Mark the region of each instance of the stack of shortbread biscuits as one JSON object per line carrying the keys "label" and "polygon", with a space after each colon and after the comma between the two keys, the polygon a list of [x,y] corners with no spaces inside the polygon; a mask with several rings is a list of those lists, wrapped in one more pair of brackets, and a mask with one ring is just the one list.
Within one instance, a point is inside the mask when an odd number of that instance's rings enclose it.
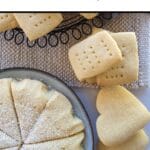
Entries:
{"label": "stack of shortbread biscuits", "polygon": [[150,121],[150,114],[143,104],[133,95],[126,89],[120,85],[132,82],[138,80],[139,61],[138,56],[138,49],[136,37],[135,33],[131,32],[110,33],[110,32],[102,30],[98,31],[95,29],[93,35],[71,47],[69,51],[69,59],[75,74],[79,81],[85,81],[91,83],[96,83],[102,87],[97,97],[96,105],[98,111],[101,115],[98,117],[96,125],[97,127],[98,136],[101,142],[100,142],[98,150],[144,150],[148,143],[148,137],[145,133],[143,129],[146,124]]}
{"label": "stack of shortbread biscuits", "polygon": [[135,33],[131,32],[110,33],[106,31],[102,30],[99,32],[97,32],[93,34],[93,35],[71,47],[69,51],[69,58],[74,71],[77,78],[81,81],[86,81],[90,83],[96,83],[101,86],[108,86],[112,85],[130,83],[137,80],[138,78],[139,61],[138,58],[138,48]]}

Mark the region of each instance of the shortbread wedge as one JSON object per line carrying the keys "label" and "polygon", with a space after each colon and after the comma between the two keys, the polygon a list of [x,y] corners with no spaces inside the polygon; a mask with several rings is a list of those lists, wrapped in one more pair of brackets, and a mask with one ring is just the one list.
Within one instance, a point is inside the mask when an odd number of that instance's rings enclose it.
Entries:
{"label": "shortbread wedge", "polygon": [[98,15],[98,13],[81,13],[79,14],[87,19],[92,19]]}
{"label": "shortbread wedge", "polygon": [[149,138],[148,137],[144,131],[145,130],[139,130],[141,131],[137,131],[139,132],[124,143],[120,145],[113,147],[108,147],[104,145],[100,142],[98,149],[99,150],[146,150],[146,148],[149,142]]}
{"label": "shortbread wedge", "polygon": [[102,114],[98,117],[96,125],[97,125],[97,129],[98,135],[104,145],[109,146],[109,147],[118,145],[123,143],[133,136],[134,135],[147,124],[150,120],[150,114],[144,105],[133,95],[127,90],[123,87],[119,86],[115,86],[111,87],[106,87],[101,89],[97,97],[97,109]]}
{"label": "shortbread wedge", "polygon": [[48,92],[46,85],[45,85],[39,81],[27,79],[25,79],[21,81],[12,81],[11,85],[12,91],[12,93],[14,100],[16,110],[20,126],[22,138],[24,140],[26,139],[31,129],[39,116],[45,107],[47,103],[51,96],[51,92]]}
{"label": "shortbread wedge", "polygon": [[106,86],[122,84],[134,82],[134,81],[138,80],[139,65],[138,50],[137,42],[135,33],[133,32],[122,32],[118,33],[111,33],[111,35],[116,42],[120,49],[122,53],[123,59],[120,63],[113,66],[109,70],[104,73],[99,75],[96,77],[97,83],[98,85],[102,86]]}
{"label": "shortbread wedge", "polygon": [[12,13],[0,13],[0,32],[3,32],[7,30],[12,29],[18,26],[18,24],[15,18]]}
{"label": "shortbread wedge", "polygon": [[21,138],[18,125],[17,116],[14,108],[14,104],[11,92],[11,79],[0,79],[0,130],[1,130],[8,135],[16,140],[20,141],[21,139]]}
{"label": "shortbread wedge", "polygon": [[108,32],[104,31],[103,31],[96,33],[82,41],[76,44],[70,48],[69,53],[69,59],[75,74],[77,78],[81,81],[82,81],[88,78],[93,77],[102,73],[103,73],[122,60],[122,55],[120,50],[116,42],[115,41]]}
{"label": "shortbread wedge", "polygon": [[6,148],[13,147],[17,146],[18,142],[10,137],[11,136],[6,135],[4,132],[0,131],[0,149],[5,149]]}
{"label": "shortbread wedge", "polygon": [[62,22],[63,18],[61,14],[62,13],[15,13],[14,15],[19,25],[23,30],[27,36],[31,41],[36,39],[46,34],[51,31],[55,28]]}
{"label": "shortbread wedge", "polygon": [[55,93],[48,102],[44,110],[35,124],[28,137],[25,143],[36,143],[44,141],[60,139],[61,138],[65,138],[69,136],[71,136],[80,132],[84,130],[84,126],[81,120],[76,117],[75,118],[72,114],[72,108],[71,104],[67,98],[59,92],[55,91]]}
{"label": "shortbread wedge", "polygon": [[83,149],[82,145],[81,145],[84,138],[84,133],[81,133],[74,135],[70,137],[65,138],[52,141],[49,141],[37,144],[33,144],[25,145],[27,144],[23,145],[24,146],[20,149],[22,150],[83,150]]}

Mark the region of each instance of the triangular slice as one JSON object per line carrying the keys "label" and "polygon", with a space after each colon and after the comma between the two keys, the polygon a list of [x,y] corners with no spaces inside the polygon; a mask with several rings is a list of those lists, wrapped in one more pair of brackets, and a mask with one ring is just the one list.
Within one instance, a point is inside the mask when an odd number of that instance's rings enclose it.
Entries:
{"label": "triangular slice", "polygon": [[14,107],[13,101],[11,93],[11,79],[0,79],[0,130],[1,130],[11,137],[19,141],[21,140],[18,124],[17,119],[16,113]]}
{"label": "triangular slice", "polygon": [[1,131],[0,132],[0,149],[11,147],[13,147],[17,146],[18,142],[7,135]]}
{"label": "triangular slice", "polygon": [[62,14],[60,13],[17,13],[15,14],[14,14],[19,25],[23,30],[27,36],[30,40],[34,40],[46,34],[51,31],[59,25],[63,19]]}
{"label": "triangular slice", "polygon": [[137,43],[136,36],[134,32],[122,32],[118,33],[111,33],[111,35],[113,38],[117,43],[122,53],[123,59],[121,62],[116,65],[112,66],[111,69],[110,69],[104,73],[97,76],[97,84],[101,86],[105,86],[116,85],[121,84],[130,83],[134,81],[138,80],[139,61],[138,56],[138,48]]}
{"label": "triangular slice", "polygon": [[67,138],[51,141],[35,144],[23,145],[22,149],[20,150],[83,150],[82,143],[82,142],[84,138],[84,134],[82,133],[78,133],[80,134],[74,135],[72,136]]}
{"label": "triangular slice", "polygon": [[98,149],[99,150],[145,150],[149,142],[149,138],[148,137],[145,133],[144,130],[139,130],[137,134],[129,139],[129,140],[122,144],[114,147],[108,147],[104,145],[100,142]]}
{"label": "triangular slice", "polygon": [[1,32],[14,28],[18,26],[18,24],[15,18],[12,13],[0,13],[0,32]]}
{"label": "triangular slice", "polygon": [[82,121],[76,117],[75,118],[72,114],[72,108],[71,104],[67,98],[63,95],[60,93],[56,91],[47,104],[45,109],[42,113],[34,126],[33,130],[30,133],[25,143],[34,143],[41,142],[45,141],[58,139],[67,137],[75,134],[82,131],[84,128]]}
{"label": "triangular slice", "polygon": [[46,85],[45,85],[39,81],[27,79],[25,79],[21,81],[12,81],[11,88],[12,86],[12,92],[14,100],[20,126],[22,137],[23,140],[25,140],[30,131],[40,114],[43,110],[45,108],[46,104],[49,99],[51,95],[51,92],[48,92]]}
{"label": "triangular slice", "polygon": [[116,64],[120,62],[121,62],[122,58],[121,52],[116,42],[115,41],[107,31],[101,31],[92,35],[80,42],[72,46],[69,51],[69,59],[76,76],[81,81],[82,81],[88,78],[93,77],[102,73],[109,69]]}
{"label": "triangular slice", "polygon": [[133,95],[127,90],[123,87],[119,86],[115,86],[111,87],[107,87],[101,89],[99,93],[97,99],[97,108],[101,115],[97,120],[97,129],[99,137],[104,144],[104,145],[109,146],[115,146],[125,142],[127,140],[138,132],[138,130],[142,129],[150,120],[150,114],[144,105]]}

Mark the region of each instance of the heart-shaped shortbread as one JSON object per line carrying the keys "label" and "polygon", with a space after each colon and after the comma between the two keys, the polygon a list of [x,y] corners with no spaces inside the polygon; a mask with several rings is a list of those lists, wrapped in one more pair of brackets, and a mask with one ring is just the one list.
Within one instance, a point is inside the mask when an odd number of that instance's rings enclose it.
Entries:
{"label": "heart-shaped shortbread", "polygon": [[102,89],[99,93],[97,99],[97,108],[101,115],[97,120],[97,129],[99,137],[103,143],[107,146],[114,146],[123,143],[138,132],[138,130],[142,129],[147,122],[150,121],[150,114],[143,104],[133,95],[127,90],[123,87],[119,86],[114,86],[112,87],[108,87],[102,88]]}
{"label": "heart-shaped shortbread", "polygon": [[144,131],[145,130],[139,130],[137,134],[129,139],[129,140],[122,144],[114,147],[108,147],[104,145],[100,142],[98,146],[98,150],[145,150],[145,149],[147,146],[149,142],[149,138],[148,137]]}

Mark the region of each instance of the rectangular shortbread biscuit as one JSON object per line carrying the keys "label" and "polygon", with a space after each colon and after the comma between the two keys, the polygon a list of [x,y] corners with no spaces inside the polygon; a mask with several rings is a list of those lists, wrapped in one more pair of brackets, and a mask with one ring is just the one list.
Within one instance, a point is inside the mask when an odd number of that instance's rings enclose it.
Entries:
{"label": "rectangular shortbread biscuit", "polygon": [[18,13],[14,14],[17,21],[18,21],[19,25],[23,30],[27,36],[31,41],[36,39],[46,34],[51,31],[55,28],[62,22],[63,18],[61,14],[62,13]]}
{"label": "rectangular shortbread biscuit", "polygon": [[108,32],[104,31],[101,31],[76,44],[70,48],[69,53],[69,58],[73,69],[77,77],[80,81],[82,81],[87,78],[89,78],[95,76],[104,72],[113,66],[118,63],[122,60],[121,52],[117,45],[117,44],[115,41]]}
{"label": "rectangular shortbread biscuit", "polygon": [[105,86],[121,84],[130,83],[134,81],[138,80],[139,65],[138,52],[138,48],[137,43],[136,36],[134,32],[122,32],[118,33],[111,33],[111,35],[113,38],[117,43],[122,53],[123,58],[122,62],[111,67],[111,69],[110,69],[104,73],[97,76],[97,84],[101,86]]}

